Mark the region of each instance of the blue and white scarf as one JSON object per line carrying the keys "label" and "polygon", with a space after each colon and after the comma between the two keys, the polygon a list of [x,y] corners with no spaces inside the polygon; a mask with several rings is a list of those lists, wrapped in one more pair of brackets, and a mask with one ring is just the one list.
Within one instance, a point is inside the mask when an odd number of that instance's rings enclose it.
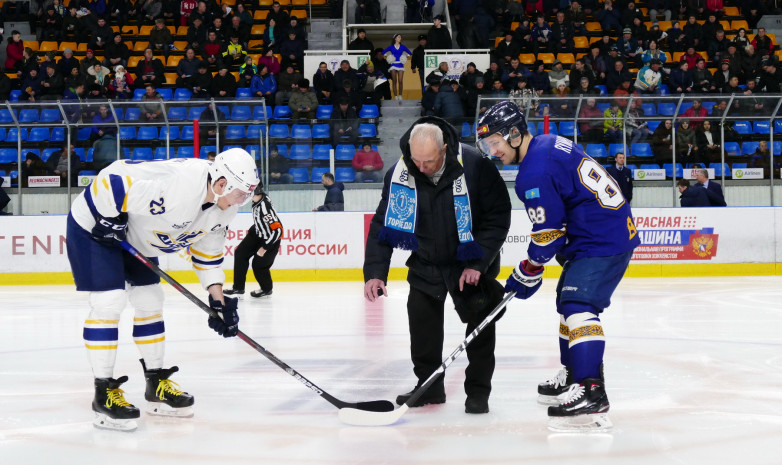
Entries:
{"label": "blue and white scarf", "polygon": [[[417,194],[415,180],[410,174],[403,157],[395,166],[389,189],[389,196],[384,225],[379,234],[379,240],[386,242],[395,248],[414,251],[418,250],[418,241],[415,234],[417,223]],[[460,242],[457,252],[457,258],[462,261],[479,258],[483,255],[483,251],[472,235],[472,221],[469,194],[465,174],[463,173],[453,183],[453,193],[457,232]],[[459,147],[458,161],[463,166],[461,147]]]}

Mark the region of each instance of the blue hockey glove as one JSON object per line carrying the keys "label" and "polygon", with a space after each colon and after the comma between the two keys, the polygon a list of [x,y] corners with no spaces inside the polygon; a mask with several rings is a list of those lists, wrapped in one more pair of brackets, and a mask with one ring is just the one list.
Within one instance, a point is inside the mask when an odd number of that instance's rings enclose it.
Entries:
{"label": "blue hockey glove", "polygon": [[209,327],[216,331],[220,335],[226,338],[236,336],[238,332],[238,327],[239,317],[237,313],[238,299],[224,296],[225,306],[218,300],[214,300],[210,294],[209,299],[210,307],[222,316],[222,319],[218,317],[209,317],[208,322]]}
{"label": "blue hockey glove", "polygon": [[119,246],[120,241],[125,241],[128,223],[128,215],[124,212],[113,218],[106,218],[99,215],[96,219],[96,223],[91,232],[92,238],[97,241],[110,246]]}
{"label": "blue hockey glove", "polygon": [[530,264],[528,260],[524,260],[517,266],[508,278],[504,290],[507,292],[516,291],[516,298],[525,299],[529,298],[539,289],[542,284],[542,274],[545,266],[535,266]]}

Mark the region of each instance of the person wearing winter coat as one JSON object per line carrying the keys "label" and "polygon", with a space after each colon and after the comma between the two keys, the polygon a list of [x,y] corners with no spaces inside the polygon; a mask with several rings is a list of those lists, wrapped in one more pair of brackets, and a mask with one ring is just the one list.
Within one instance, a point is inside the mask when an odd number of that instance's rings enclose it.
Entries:
{"label": "person wearing winter coat", "polygon": [[344,196],[342,192],[344,189],[344,184],[341,182],[336,182],[333,174],[329,172],[322,174],[322,184],[327,191],[323,205],[317,207],[312,211],[344,211]]}
{"label": "person wearing winter coat", "polygon": [[314,119],[318,105],[317,97],[314,92],[310,87],[310,83],[308,79],[300,79],[297,90],[291,93],[288,104],[294,118],[299,118]]}

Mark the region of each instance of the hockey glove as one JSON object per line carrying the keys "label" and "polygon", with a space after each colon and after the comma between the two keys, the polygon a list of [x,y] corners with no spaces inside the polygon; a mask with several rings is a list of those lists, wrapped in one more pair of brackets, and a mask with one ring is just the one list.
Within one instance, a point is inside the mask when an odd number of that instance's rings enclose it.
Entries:
{"label": "hockey glove", "polygon": [[238,303],[238,298],[224,297],[225,306],[218,300],[214,300],[210,294],[209,299],[210,308],[222,316],[222,318],[209,316],[208,325],[220,335],[224,337],[232,337],[237,335],[239,318],[237,311]]}
{"label": "hockey glove", "polygon": [[124,212],[113,218],[106,218],[99,215],[96,219],[96,223],[91,232],[92,238],[97,241],[109,246],[119,246],[119,242],[125,241],[128,223],[128,214]]}
{"label": "hockey glove", "polygon": [[537,266],[530,264],[528,260],[524,260],[517,266],[507,280],[504,288],[506,292],[516,291],[516,298],[525,299],[529,298],[539,289],[542,284],[542,274],[545,266]]}

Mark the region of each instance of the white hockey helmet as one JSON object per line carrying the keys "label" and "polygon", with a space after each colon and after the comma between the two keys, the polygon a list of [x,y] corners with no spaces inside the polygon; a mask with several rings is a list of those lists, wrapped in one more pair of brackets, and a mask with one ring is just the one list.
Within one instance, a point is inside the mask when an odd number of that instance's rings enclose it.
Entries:
{"label": "white hockey helmet", "polygon": [[[215,195],[215,199],[222,197],[237,189],[246,194],[246,197],[242,203],[246,203],[251,197],[256,187],[260,182],[255,161],[251,155],[243,149],[239,148],[232,148],[217,155],[210,168],[209,173],[211,177],[211,183],[210,188]],[[221,178],[225,178],[227,183],[223,193],[219,195],[214,192],[214,185]]]}

